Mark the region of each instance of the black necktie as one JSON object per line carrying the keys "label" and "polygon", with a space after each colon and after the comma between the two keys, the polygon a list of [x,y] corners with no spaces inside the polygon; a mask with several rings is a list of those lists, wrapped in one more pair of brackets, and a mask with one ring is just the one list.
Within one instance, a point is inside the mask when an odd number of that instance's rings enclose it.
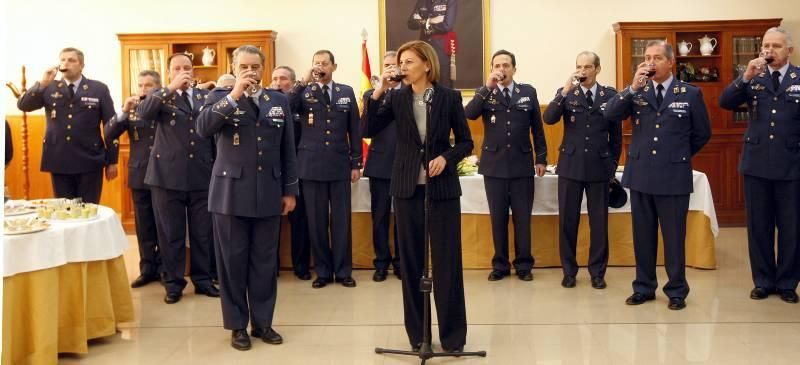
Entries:
{"label": "black necktie", "polygon": [[245,100],[251,108],[255,111],[256,115],[256,119],[257,118],[259,113],[260,113],[259,109],[252,97],[247,97],[246,95],[245,99],[247,100]]}
{"label": "black necktie", "polygon": [[775,90],[779,90],[778,89],[780,85],[780,71],[773,71],[771,77],[772,75],[772,82]]}
{"label": "black necktie", "polygon": [[587,102],[589,106],[591,106],[593,105],[592,92],[591,90],[587,90],[586,97]]}
{"label": "black necktie", "polygon": [[189,92],[183,91],[181,95],[181,96],[183,100],[189,108],[190,110],[192,109],[192,105],[189,98],[188,93]]}
{"label": "black necktie", "polygon": [[68,86],[69,96],[70,100],[74,98],[75,92],[74,88],[75,86],[74,84],[70,83]]}
{"label": "black necktie", "polygon": [[323,92],[324,100],[326,105],[330,105],[331,101],[331,99],[328,89],[329,91],[329,87],[326,85],[324,85],[323,88]]}
{"label": "black necktie", "polygon": [[660,108],[660,106],[663,100],[663,94],[664,86],[661,84],[659,84],[656,89],[656,98],[657,104]]}
{"label": "black necktie", "polygon": [[507,105],[510,105],[511,101],[510,93],[509,88],[505,88],[504,91],[504,95],[505,101]]}

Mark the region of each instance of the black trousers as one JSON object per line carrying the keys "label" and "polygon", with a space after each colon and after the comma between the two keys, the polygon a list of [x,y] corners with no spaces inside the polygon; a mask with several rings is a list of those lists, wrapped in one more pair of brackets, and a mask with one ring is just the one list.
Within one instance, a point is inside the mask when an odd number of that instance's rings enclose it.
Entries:
{"label": "black trousers", "polygon": [[608,197],[609,181],[601,182],[585,182],[562,177],[558,177],[559,229],[559,247],[562,269],[565,276],[576,276],[578,272],[578,265],[576,259],[577,238],[581,214],[581,205],[585,191],[587,199],[587,206],[590,230],[590,246],[588,264],[588,270],[591,277],[604,277],[606,270],[609,256],[608,233]]}
{"label": "black trousers", "polygon": [[508,238],[509,206],[511,209],[514,228],[515,250],[515,258],[513,264],[517,271],[531,270],[534,264],[534,259],[531,252],[531,214],[533,205],[534,187],[533,177],[514,178],[510,179],[484,176],[485,189],[490,213],[494,246],[494,255],[492,261],[492,269],[506,272],[510,272]]}
{"label": "black trousers", "polygon": [[375,269],[383,270],[387,270],[391,264],[394,270],[399,270],[399,257],[397,254],[398,250],[397,229],[394,230],[395,253],[395,258],[392,257],[390,248],[389,239],[392,198],[389,192],[391,180],[370,177],[369,182],[371,201],[372,235],[375,258],[373,262]]}
{"label": "black trousers", "polygon": [[61,174],[51,173],[51,181],[54,194],[56,198],[65,198],[72,199],[80,197],[85,202],[90,203],[99,204],[103,185],[103,169],[91,172],[78,174]]}
{"label": "black trousers", "polygon": [[[467,328],[462,265],[460,209],[460,199],[431,201],[429,215],[433,287],[433,294],[437,311],[441,345],[447,349],[459,348],[465,344]],[[422,342],[424,331],[428,329],[423,326],[424,304],[420,284],[424,266],[424,185],[418,185],[413,196],[409,199],[395,199],[396,218],[398,233],[403,296],[405,329],[412,346]]]}
{"label": "black trousers", "polygon": [[[745,200],[747,219],[749,255],[753,281],[755,286],[770,289],[793,290],[797,288],[800,275],[800,180],[779,181],[744,175]],[[775,247],[775,232],[777,226],[777,258]]]}
{"label": "black trousers", "polygon": [[685,246],[686,224],[690,195],[653,195],[631,190],[631,211],[633,227],[634,252],[636,263],[636,277],[633,283],[633,291],[647,295],[654,295],[657,288],[656,266],[658,242],[658,228],[660,222],[663,239],[665,268],[668,275],[668,282],[663,288],[664,293],[671,298],[675,297],[684,298],[689,294],[689,288],[685,275]]}
{"label": "black trousers", "polygon": [[168,293],[180,293],[186,285],[184,275],[186,260],[186,245],[187,223],[191,250],[190,259],[190,276],[195,288],[206,288],[211,285],[212,273],[214,269],[212,250],[213,246],[212,225],[211,216],[208,210],[208,190],[192,191],[181,191],[152,187],[151,192],[156,219],[163,267],[165,272],[165,286]]}
{"label": "black trousers", "polygon": [[280,236],[280,216],[257,218],[242,217],[213,213],[214,247],[217,260],[224,328],[229,330],[246,329],[249,321],[255,329],[271,327],[277,297],[277,261]]}
{"label": "black trousers", "polygon": [[352,273],[351,213],[351,188],[349,180],[325,181],[303,180],[302,185],[308,219],[311,247],[314,259],[315,271],[319,278],[327,279],[351,277]]}
{"label": "black trousers", "polygon": [[140,274],[143,276],[158,278],[162,270],[160,252],[158,241],[157,229],[151,196],[150,189],[131,189],[131,193],[134,206],[135,216],[136,232],[140,257],[139,265],[140,269]]}
{"label": "black trousers", "polygon": [[294,210],[288,214],[288,219],[290,223],[291,241],[291,250],[292,264],[294,273],[298,275],[308,273],[310,269],[310,261],[311,251],[309,237],[309,230],[305,202],[305,198],[304,194],[299,194],[296,198],[296,205]]}

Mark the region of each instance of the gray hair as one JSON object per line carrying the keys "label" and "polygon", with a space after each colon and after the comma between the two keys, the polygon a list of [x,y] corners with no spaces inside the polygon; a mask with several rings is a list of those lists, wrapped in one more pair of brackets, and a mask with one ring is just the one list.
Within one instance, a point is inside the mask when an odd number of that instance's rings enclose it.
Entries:
{"label": "gray hair", "polygon": [[289,76],[290,80],[295,81],[296,79],[296,74],[294,70],[291,67],[282,65],[277,67],[273,70],[277,70],[281,69],[286,70],[289,74]]}
{"label": "gray hair", "polygon": [[159,73],[153,70],[144,70],[140,72],[139,71],[138,77],[143,77],[148,76],[152,78],[157,85],[161,85],[161,77]]}
{"label": "gray hair", "polygon": [[388,50],[390,51],[386,51],[383,57],[384,59],[388,57],[397,57],[397,52],[393,50]]}
{"label": "gray hair", "polygon": [[787,47],[793,47],[793,42],[791,34],[785,29],[780,27],[773,27],[768,29],[765,33],[765,34],[773,32],[780,33],[784,35],[785,40]]}
{"label": "gray hair", "polygon": [[585,56],[589,56],[593,57],[593,65],[596,67],[600,67],[600,59],[598,55],[594,52],[590,51],[583,51],[576,56],[576,60],[578,57]]}
{"label": "gray hair", "polygon": [[674,59],[674,51],[672,45],[671,45],[667,42],[663,40],[651,40],[647,42],[645,49],[649,49],[650,47],[659,46],[663,46],[665,50],[664,54],[667,59],[672,60]]}
{"label": "gray hair", "polygon": [[242,45],[234,50],[232,55],[234,64],[238,64],[238,56],[240,53],[257,54],[260,58],[261,64],[264,64],[265,60],[265,56],[262,50],[256,46],[250,45]]}
{"label": "gray hair", "polygon": [[232,74],[226,73],[227,74],[222,74],[218,79],[216,83],[216,86],[224,86],[224,84],[228,81],[233,81],[235,84],[235,78]]}

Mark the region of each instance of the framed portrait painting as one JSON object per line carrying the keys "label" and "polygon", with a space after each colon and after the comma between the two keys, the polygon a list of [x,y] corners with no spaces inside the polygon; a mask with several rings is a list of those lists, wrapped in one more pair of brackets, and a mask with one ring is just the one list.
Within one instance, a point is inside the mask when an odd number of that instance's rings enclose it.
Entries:
{"label": "framed portrait painting", "polygon": [[379,0],[380,36],[380,58],[388,50],[397,50],[404,42],[420,39],[430,43],[437,52],[440,68],[440,85],[460,90],[466,94],[470,94],[484,83],[489,71],[489,0]]}

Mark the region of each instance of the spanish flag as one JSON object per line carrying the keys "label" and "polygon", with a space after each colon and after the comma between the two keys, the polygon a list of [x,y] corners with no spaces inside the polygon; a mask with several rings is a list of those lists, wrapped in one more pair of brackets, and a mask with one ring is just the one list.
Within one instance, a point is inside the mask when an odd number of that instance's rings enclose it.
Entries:
{"label": "spanish flag", "polygon": [[[362,99],[365,92],[372,88],[370,80],[372,76],[370,66],[366,41],[367,43],[367,33],[366,29],[363,29],[361,34],[362,38],[362,71],[359,89],[358,100],[359,104],[362,104]],[[366,165],[366,161],[368,153],[368,148],[371,141],[369,138],[363,138],[362,143],[363,159],[362,163]],[[362,112],[365,105],[360,105]]]}

